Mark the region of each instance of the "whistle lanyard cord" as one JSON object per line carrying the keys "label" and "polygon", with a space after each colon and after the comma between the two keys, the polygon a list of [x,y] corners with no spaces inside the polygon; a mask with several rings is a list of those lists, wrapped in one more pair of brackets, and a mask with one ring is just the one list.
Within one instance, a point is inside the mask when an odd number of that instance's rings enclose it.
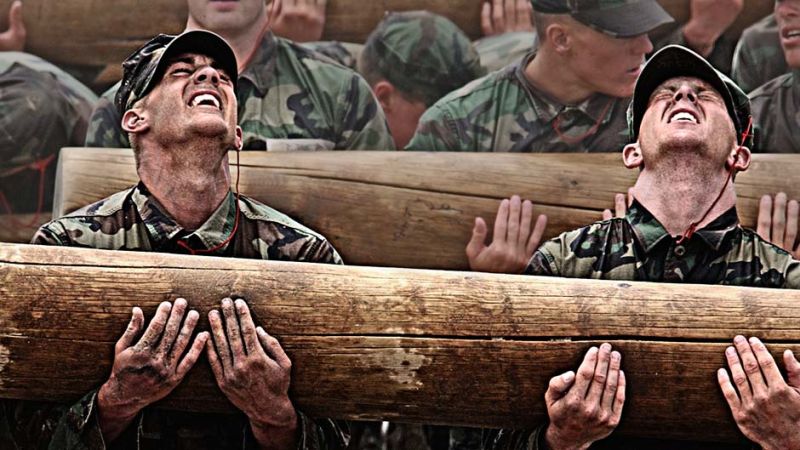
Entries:
{"label": "whistle lanyard cord", "polygon": [[[697,228],[706,218],[711,211],[717,204],[722,197],[736,170],[735,165],[736,161],[733,162],[729,171],[728,176],[718,196],[706,211],[704,215],[699,220],[692,223],[690,225],[676,242],[677,245],[681,245],[684,242],[690,239],[697,230]],[[748,125],[742,136],[742,144],[738,147],[737,151],[741,149],[749,136],[751,132],[752,124],[752,117],[749,117]],[[736,160],[738,160],[738,156],[737,154]]]}

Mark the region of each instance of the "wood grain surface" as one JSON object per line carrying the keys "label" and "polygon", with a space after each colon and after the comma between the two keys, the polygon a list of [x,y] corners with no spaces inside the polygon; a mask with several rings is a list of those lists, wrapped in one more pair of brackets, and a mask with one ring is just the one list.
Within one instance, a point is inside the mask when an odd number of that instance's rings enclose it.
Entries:
{"label": "wood grain surface", "polygon": [[[491,228],[500,199],[517,194],[534,202],[534,213],[549,215],[547,238],[600,220],[602,209],[613,208],[614,193],[625,192],[634,184],[638,172],[624,169],[619,154],[547,154],[380,152],[330,152],[294,153],[243,152],[241,156],[241,189],[243,194],[253,197],[289,215],[326,236],[350,264],[437,269],[464,269],[468,267],[464,251],[476,216],[485,217]],[[56,184],[55,215],[60,216],[135,184],[137,180],[131,151],[116,149],[64,149],[61,154]],[[800,185],[795,181],[800,169],[800,155],[756,155],[749,171],[737,175],[738,211],[742,224],[755,227],[759,199],[764,194],[787,192],[790,198],[800,199]]]}
{"label": "wood grain surface", "polygon": [[[620,432],[627,435],[735,442],[739,437],[715,380],[715,370],[724,365],[724,349],[737,333],[762,337],[776,356],[786,348],[800,350],[800,292],[728,287],[583,280],[400,269],[352,267],[0,244],[0,297],[0,395],[10,398],[72,400],[101,383],[109,372],[113,344],[125,328],[133,305],[141,305],[149,318],[160,302],[184,296],[203,316],[224,297],[232,294],[247,299],[258,322],[281,341],[294,362],[292,396],[300,408],[314,415],[356,419],[384,419],[457,425],[531,427],[544,417],[543,394],[550,377],[575,368],[589,346],[607,341],[621,351],[630,389]],[[229,411],[204,361],[161,406],[169,409]],[[207,329],[205,318],[199,328]]]}

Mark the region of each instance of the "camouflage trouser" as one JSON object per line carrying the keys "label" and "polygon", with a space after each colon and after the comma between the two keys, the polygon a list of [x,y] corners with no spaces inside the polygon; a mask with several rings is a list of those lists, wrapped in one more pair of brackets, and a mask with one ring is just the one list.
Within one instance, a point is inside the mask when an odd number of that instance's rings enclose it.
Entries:
{"label": "camouflage trouser", "polygon": [[[76,120],[74,110],[63,93],[64,89],[52,74],[33,70],[25,66],[16,64],[0,75],[0,190],[4,193],[9,205],[0,204],[0,214],[9,213],[7,206],[15,213],[36,212],[39,195],[43,196],[45,203],[42,209],[49,211],[52,203],[53,185],[56,163],[52,162],[44,172],[44,182],[40,192],[40,172],[30,165],[58,153],[61,147],[77,144],[86,130],[75,130]],[[85,127],[85,120],[79,120],[79,127]]]}

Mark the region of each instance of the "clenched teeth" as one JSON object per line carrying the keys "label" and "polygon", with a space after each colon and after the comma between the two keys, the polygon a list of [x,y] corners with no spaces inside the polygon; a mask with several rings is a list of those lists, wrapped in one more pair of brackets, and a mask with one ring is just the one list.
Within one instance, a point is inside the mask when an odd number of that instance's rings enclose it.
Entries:
{"label": "clenched teeth", "polygon": [[201,94],[193,98],[191,105],[193,107],[200,105],[214,106],[219,109],[221,109],[220,101],[214,96],[210,94]]}
{"label": "clenched teeth", "polygon": [[679,112],[670,117],[670,123],[676,121],[689,121],[693,123],[697,123],[697,119],[691,114],[687,112]]}

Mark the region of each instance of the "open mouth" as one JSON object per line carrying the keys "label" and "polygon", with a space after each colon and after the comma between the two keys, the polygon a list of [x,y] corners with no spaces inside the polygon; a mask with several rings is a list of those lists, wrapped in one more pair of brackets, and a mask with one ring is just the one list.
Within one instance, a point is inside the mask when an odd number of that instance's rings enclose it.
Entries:
{"label": "open mouth", "polygon": [[218,110],[222,110],[222,105],[221,98],[217,94],[209,92],[200,92],[195,94],[190,98],[189,105],[192,108],[200,106],[213,107]]}
{"label": "open mouth", "polygon": [[670,114],[668,119],[668,123],[681,123],[679,122],[696,124],[700,122],[698,118],[693,112],[687,110],[676,110]]}
{"label": "open mouth", "polygon": [[795,43],[800,42],[800,28],[795,27],[791,27],[785,26],[780,31],[781,40],[785,43]]}

